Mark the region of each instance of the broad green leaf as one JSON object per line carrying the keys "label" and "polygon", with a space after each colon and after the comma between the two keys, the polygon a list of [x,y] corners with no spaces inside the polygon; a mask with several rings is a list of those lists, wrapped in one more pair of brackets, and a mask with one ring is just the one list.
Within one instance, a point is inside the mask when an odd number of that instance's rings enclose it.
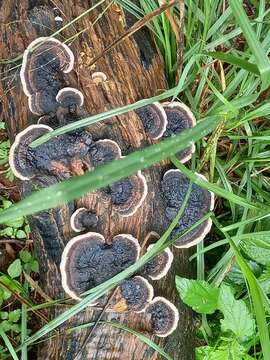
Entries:
{"label": "broad green leaf", "polygon": [[22,271],[21,259],[16,259],[16,260],[12,262],[8,268],[7,272],[11,278],[16,278],[20,276]]}
{"label": "broad green leaf", "polygon": [[33,193],[28,197],[4,211],[0,215],[0,223],[4,223],[15,217],[29,215],[39,211],[55,207],[61,204],[80,197],[85,193],[92,192],[98,189],[106,186],[122,178],[129,176],[139,170],[144,169],[160,161],[169,157],[188,146],[191,142],[195,142],[210,133],[216,126],[221,118],[220,116],[213,116],[205,119],[199,122],[194,128],[188,129],[176,136],[164,140],[157,144],[148,147],[142,150],[134,152],[118,160],[115,160],[108,164],[98,167],[94,170],[88,172],[82,176],[78,176]]}
{"label": "broad green leaf", "polygon": [[243,338],[252,336],[255,332],[255,322],[246,305],[243,300],[236,300],[229,286],[223,284],[220,289],[220,292],[218,302],[218,307],[223,314],[224,318],[221,322],[221,326],[223,331],[231,331],[239,338]]}
{"label": "broad green leaf", "polygon": [[217,306],[219,294],[219,289],[212,286],[205,281],[201,280],[191,280],[177,276],[176,277],[176,287],[180,296],[181,300],[187,305],[191,307],[195,311],[199,313],[207,314],[211,314],[215,312],[218,306]]}
{"label": "broad green leaf", "polygon": [[251,244],[247,242],[243,242],[242,244],[241,242],[241,248],[245,253],[248,257],[252,259],[258,263],[264,265],[269,265],[270,263],[270,249],[268,249]]}
{"label": "broad green leaf", "polygon": [[252,360],[252,358],[247,356],[245,348],[242,346],[236,341],[231,341],[233,342],[229,342],[225,345],[224,345],[217,347],[205,346],[197,348],[196,349],[196,360]]}

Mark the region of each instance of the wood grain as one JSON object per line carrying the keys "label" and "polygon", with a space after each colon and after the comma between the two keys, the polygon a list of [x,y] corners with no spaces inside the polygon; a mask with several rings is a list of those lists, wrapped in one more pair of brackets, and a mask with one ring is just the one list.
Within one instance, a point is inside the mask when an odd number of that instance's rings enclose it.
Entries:
{"label": "wood grain", "polygon": [[[57,37],[63,41],[86,27],[89,28],[70,45],[76,60],[75,69],[65,78],[66,86],[73,86],[82,91],[85,97],[85,113],[92,115],[148,97],[153,96],[167,87],[161,58],[147,29],[143,29],[108,53],[93,66],[89,66],[91,60],[134,23],[134,19],[115,4],[96,22],[97,16],[105,5],[85,16]],[[96,209],[100,219],[98,229],[109,240],[118,233],[130,233],[142,243],[150,230],[162,234],[167,226],[164,216],[164,210],[160,193],[160,180],[165,170],[160,166],[153,166],[143,172],[147,180],[149,193],[142,207],[131,218],[122,218],[112,212],[109,205],[100,201],[99,193],[86,196],[78,201],[61,207],[34,215],[29,219],[35,248],[41,267],[40,287],[52,298],[64,297],[60,282],[59,264],[64,245],[73,235],[69,226],[69,218],[76,207],[81,205]],[[0,48],[1,58],[13,58],[22,52],[33,39],[40,36],[47,36],[56,31],[59,26],[55,21],[55,16],[60,13],[64,25],[93,5],[96,1],[70,0],[61,1],[31,0],[0,1],[1,31],[1,41]],[[100,324],[83,350],[79,352],[89,330],[77,331],[68,336],[63,336],[63,328],[58,332],[58,336],[39,345],[37,358],[49,360],[61,359],[70,360],[94,359],[103,360],[124,359],[149,360],[159,359],[157,353],[128,333]],[[37,117],[30,113],[27,104],[27,99],[22,90],[19,77],[19,67],[12,69],[18,63],[1,66],[1,117],[5,120],[11,141],[17,133],[31,124],[37,122]],[[145,133],[141,121],[133,111],[125,115],[111,119],[88,129],[95,139],[108,138],[117,141],[124,155],[136,149],[146,147],[150,142]],[[180,313],[179,328],[166,341],[152,336],[153,340],[163,346],[173,359],[190,360],[194,359],[194,324],[192,313],[181,304],[177,302]],[[174,268],[166,278],[155,283],[155,294],[165,296],[176,303],[174,280],[175,273],[187,276],[191,273],[188,261],[188,252],[177,250],[175,254]],[[102,319],[119,321],[150,336],[149,326],[142,315],[108,313]],[[92,321],[98,317],[99,311],[88,309],[75,317],[64,326],[68,327]],[[44,178],[22,184],[22,196],[29,194],[36,182],[45,187],[58,179]],[[94,71],[103,71],[107,76],[107,81],[97,84],[92,80],[91,75]],[[63,311],[64,307],[50,309],[48,314],[51,319]]]}

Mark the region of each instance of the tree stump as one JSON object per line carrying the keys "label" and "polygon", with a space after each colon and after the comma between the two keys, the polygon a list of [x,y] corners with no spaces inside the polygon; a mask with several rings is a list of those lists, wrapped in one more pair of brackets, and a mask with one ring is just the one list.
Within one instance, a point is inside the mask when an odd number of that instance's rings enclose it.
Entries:
{"label": "tree stump", "polygon": [[[135,22],[134,18],[114,3],[99,19],[98,17],[110,2],[106,2],[60,33],[57,38],[63,42],[81,30],[86,29],[83,33],[72,41],[70,47],[75,56],[75,69],[65,77],[66,85],[78,88],[85,96],[84,111],[92,115],[148,97],[153,96],[167,87],[163,69],[162,59],[148,30],[144,28],[120,44],[96,62],[93,66],[89,66],[91,60]],[[161,235],[165,230],[167,225],[160,195],[160,181],[168,165],[155,165],[143,172],[148,184],[148,195],[142,207],[131,217],[125,218],[112,214],[108,204],[99,202],[98,196],[85,196],[80,200],[29,217],[35,249],[40,265],[40,286],[52,299],[65,298],[60,279],[59,265],[63,248],[70,238],[74,236],[69,225],[70,216],[76,207],[83,206],[94,208],[102,219],[98,231],[108,239],[120,233],[130,233],[142,243],[149,232],[154,231]],[[87,0],[54,0],[14,0],[6,2],[1,1],[1,43],[0,47],[2,59],[11,59],[22,53],[32,40],[41,36],[48,36],[98,2]],[[133,335],[106,325],[98,325],[84,348],[80,351],[90,329],[76,331],[68,335],[63,335],[60,330],[57,336],[39,345],[37,358],[49,360],[62,359],[69,360],[94,359],[103,360],[124,359],[149,360],[159,359],[158,354]],[[194,356],[194,323],[191,312],[176,297],[174,279],[175,273],[186,276],[190,276],[190,266],[188,262],[188,251],[174,250],[175,259],[173,268],[166,278],[154,283],[155,295],[163,295],[179,306],[180,318],[178,329],[166,340],[152,336],[148,332],[147,322],[143,314],[128,314],[106,313],[102,319],[118,321],[125,324],[129,327],[143,332],[162,347],[176,360],[192,360]],[[37,123],[38,118],[29,111],[26,97],[22,90],[19,75],[21,59],[17,62],[1,66],[1,91],[2,97],[1,116],[5,121],[12,142],[16,134],[31,124]],[[88,129],[95,139],[110,138],[118,143],[124,155],[151,143],[144,130],[140,119],[133,111],[124,115],[110,119]],[[69,321],[65,328],[93,321],[98,317],[100,310],[88,308]],[[100,71],[106,74],[107,80],[97,84],[90,76],[96,71]],[[23,197],[32,191],[33,185],[32,181],[26,181],[21,184]],[[67,308],[64,306],[48,309],[49,319],[53,318]],[[54,180],[43,178],[42,183],[46,187]],[[62,18],[63,22],[57,20],[57,16]]]}

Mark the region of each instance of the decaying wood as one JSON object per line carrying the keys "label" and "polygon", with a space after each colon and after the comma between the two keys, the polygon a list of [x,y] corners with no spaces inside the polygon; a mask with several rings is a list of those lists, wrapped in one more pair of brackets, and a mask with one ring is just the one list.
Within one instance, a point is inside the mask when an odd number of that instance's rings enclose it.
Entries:
{"label": "decaying wood", "polygon": [[[110,6],[107,12],[92,26],[100,12],[109,2],[82,18],[63,32],[57,37],[63,41],[85,28],[89,28],[71,43],[71,47],[76,59],[75,69],[66,78],[66,86],[76,87],[85,94],[85,112],[92,115],[154,95],[167,86],[163,70],[162,60],[148,31],[144,28],[99,59],[93,66],[89,66],[93,58],[108,46],[134,23],[134,19],[115,4]],[[165,169],[155,165],[143,172],[147,180],[149,191],[146,201],[136,214],[129,218],[122,218],[111,212],[109,204],[99,203],[99,196],[86,196],[79,201],[29,217],[35,249],[40,263],[41,273],[40,287],[53,299],[64,297],[60,282],[59,265],[61,254],[66,243],[73,235],[69,226],[69,219],[76,206],[81,205],[88,206],[95,209],[101,219],[98,230],[109,239],[119,233],[130,233],[139,239],[141,245],[150,230],[162,234],[167,226],[164,220],[164,210],[160,196],[160,180]],[[0,48],[1,58],[13,58],[22,52],[32,40],[40,36],[49,36],[61,26],[55,20],[55,16],[60,14],[64,25],[97,2],[82,0],[13,0],[0,2],[1,28],[1,41]],[[77,331],[67,336],[61,334],[39,345],[38,352],[38,359],[54,360],[59,359],[73,360],[90,359],[120,359],[153,360],[159,358],[156,352],[138,339],[126,332],[103,325],[98,325],[83,350],[79,353],[89,330]],[[1,118],[5,120],[11,141],[17,133],[31,124],[37,122],[37,117],[30,113],[27,104],[27,99],[22,90],[16,64],[1,66],[1,96],[2,94]],[[150,142],[145,133],[140,119],[133,112],[106,121],[89,129],[95,138],[109,138],[118,142],[124,155],[136,149],[147,146]],[[191,311],[178,302],[180,314],[179,328],[166,341],[152,336],[153,340],[163,346],[173,359],[192,360],[194,351],[193,322]],[[166,278],[155,283],[155,294],[165,296],[177,304],[174,282],[175,273],[187,276],[190,270],[187,251],[176,250],[174,268]],[[107,313],[102,319],[119,321],[151,337],[143,315]],[[95,320],[100,312],[87,309],[72,319],[67,326],[72,326]],[[107,76],[107,81],[96,84],[90,76],[94,71],[103,71]],[[24,196],[31,192],[33,185],[30,181],[22,184]],[[58,307],[47,312],[50,320],[65,309]],[[45,178],[42,185],[47,186],[49,181]]]}

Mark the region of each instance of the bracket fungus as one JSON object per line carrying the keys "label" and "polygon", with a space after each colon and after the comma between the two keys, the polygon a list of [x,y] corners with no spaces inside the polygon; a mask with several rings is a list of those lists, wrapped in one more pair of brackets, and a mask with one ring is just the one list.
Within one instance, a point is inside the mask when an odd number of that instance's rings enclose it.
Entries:
{"label": "bracket fungus", "polygon": [[[196,184],[192,184],[192,189],[183,214],[172,234],[174,236],[186,230],[214,208],[214,193],[202,188]],[[173,221],[183,202],[189,186],[189,179],[178,170],[170,170],[165,173],[161,185],[162,195],[166,204],[166,216],[169,221]],[[211,229],[212,219],[208,219],[174,243],[174,246],[178,248],[188,248],[201,242]],[[203,175],[198,174],[196,175],[203,178],[206,180]]]}
{"label": "bracket fungus", "polygon": [[92,212],[92,211],[85,208],[78,208],[72,215],[70,221],[71,228],[76,232],[81,232],[86,230],[90,230],[91,228],[95,228],[97,225],[98,220],[96,214]]}
{"label": "bracket fungus", "polygon": [[[148,190],[146,180],[143,174],[140,171],[135,174],[115,182],[103,189],[104,195],[110,196],[114,210],[119,214],[124,217],[132,216],[142,204],[147,194]],[[91,166],[96,167],[117,159],[122,157],[120,148],[115,141],[108,139],[103,139],[94,143],[89,152]]]}
{"label": "bracket fungus", "polygon": [[93,144],[89,151],[91,163],[93,167],[97,167],[98,166],[103,165],[113,160],[118,159],[121,157],[121,150],[117,143],[115,141],[108,139],[102,139],[104,140],[99,140]]}
{"label": "bracket fungus", "polygon": [[[167,275],[168,272],[171,267],[173,260],[173,255],[172,251],[168,248],[166,248],[156,256],[146,263],[142,269],[142,274],[149,277],[150,279],[155,280],[159,280]],[[147,251],[149,251],[154,245],[152,244],[148,246]]]}
{"label": "bracket fungus", "polygon": [[104,237],[100,234],[95,232],[90,232],[83,235],[80,235],[70,240],[63,251],[60,268],[62,279],[62,285],[66,293],[71,297],[75,299],[80,299],[80,295],[86,291],[91,289],[109,279],[136,262],[139,257],[140,247],[138,240],[129,234],[120,234],[114,237],[111,245],[106,244]]}
{"label": "bracket fungus", "polygon": [[167,116],[165,111],[161,105],[157,102],[150,105],[142,107],[136,110],[136,112],[139,116],[143,124],[145,130],[149,137],[153,139],[154,140],[156,140],[162,137],[166,129],[167,125]]}
{"label": "bracket fungus", "polygon": [[140,276],[135,276],[131,278],[123,281],[119,287],[119,295],[120,299],[116,301],[116,303],[112,308],[112,310],[117,312],[132,311],[139,313],[144,311],[146,307],[152,300],[154,295],[154,291],[152,286],[144,277]]}
{"label": "bracket fungus", "polygon": [[92,138],[90,134],[84,131],[75,131],[71,133],[62,135],[51,139],[45,143],[35,148],[30,148],[29,146],[34,140],[48,132],[54,130],[46,125],[39,124],[37,125],[31,125],[17,135],[15,141],[11,147],[9,159],[10,166],[16,177],[26,181],[37,175],[47,174],[66,177],[70,176],[77,166],[77,161],[81,161],[85,160],[86,165],[88,165],[87,155],[92,142]]}
{"label": "bracket fungus", "polygon": [[145,178],[140,171],[135,174],[128,177],[120,180],[110,185],[105,189],[105,193],[110,196],[113,205],[116,212],[122,216],[127,217],[131,216],[139,209],[146,197],[148,190],[147,184]]}
{"label": "bracket fungus", "polygon": [[[168,103],[163,103],[163,107],[167,116],[167,126],[162,138],[167,138],[171,136],[175,135],[181,132],[186,129],[196,126],[196,120],[193,114],[189,108],[185,104],[178,102],[172,102]],[[192,143],[190,146],[176,154],[176,157],[183,163],[188,161],[191,157],[195,150],[195,145]]]}
{"label": "bracket fungus", "polygon": [[56,96],[56,101],[63,107],[70,107],[75,105],[79,107],[81,107],[83,105],[84,101],[84,97],[82,93],[82,92],[75,88],[69,87],[65,87],[61,89],[60,89]]}
{"label": "bracket fungus", "polygon": [[73,69],[74,63],[74,55],[67,45],[52,37],[40,37],[31,42],[24,53],[20,75],[24,93],[28,96],[29,107],[32,113],[39,115],[47,114],[56,110],[57,106],[56,96],[59,91],[64,85],[64,73],[68,73]]}
{"label": "bracket fungus", "polygon": [[176,328],[178,324],[179,318],[179,313],[176,307],[169,301],[163,297],[155,297],[149,305],[145,308],[145,313],[150,319],[152,330],[154,334],[160,337],[166,337],[172,333]]}
{"label": "bracket fungus", "polygon": [[21,132],[16,136],[15,140],[10,149],[9,160],[10,167],[16,177],[22,180],[28,180],[35,176],[35,165],[33,159],[33,152],[35,151],[29,148],[29,144],[39,137],[53,130],[53,129],[48,126],[44,125],[31,125]]}

